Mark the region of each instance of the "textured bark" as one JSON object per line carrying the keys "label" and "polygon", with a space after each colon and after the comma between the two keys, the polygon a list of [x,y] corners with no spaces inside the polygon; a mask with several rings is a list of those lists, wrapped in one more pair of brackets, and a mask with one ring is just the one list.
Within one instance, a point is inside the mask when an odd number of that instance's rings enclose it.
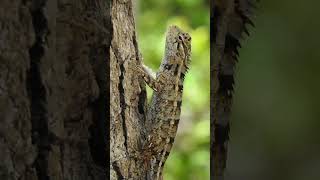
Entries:
{"label": "textured bark", "polygon": [[211,85],[211,133],[211,160],[211,177],[214,179],[223,179],[226,166],[230,124],[230,119],[232,103],[232,97],[234,82],[234,71],[238,56],[239,56],[238,49],[241,46],[240,41],[243,37],[243,33],[249,35],[247,27],[247,24],[253,25],[251,20],[252,14],[256,0],[214,0],[211,4],[211,30],[210,34],[211,38]]}
{"label": "textured bark", "polygon": [[37,176],[36,169],[32,166],[37,156],[37,148],[32,144],[31,131],[32,127],[30,102],[27,91],[27,72],[30,68],[29,50],[32,46],[35,37],[32,25],[32,17],[27,7],[18,1],[0,1],[0,119],[1,123],[0,130],[0,179],[33,179]]}
{"label": "textured bark", "polygon": [[112,18],[113,36],[110,51],[110,74],[111,82],[110,86],[111,92],[111,98],[110,105],[111,109],[110,138],[111,153],[110,162],[110,167],[111,179],[147,179],[147,170],[144,165],[138,157],[141,149],[142,143],[145,139],[146,99],[146,93],[145,86],[140,77],[139,79],[136,73],[131,66],[139,61],[139,53],[135,33],[135,26],[132,8],[132,1],[128,0],[126,1],[114,0],[112,4],[111,13]]}
{"label": "textured bark", "polygon": [[82,180],[93,179],[107,179],[106,170],[107,166],[106,137],[108,112],[106,111],[109,91],[107,58],[109,54],[108,48],[110,44],[110,2],[106,1],[76,0],[54,0],[50,1],[42,0],[5,0],[0,2],[0,117],[1,121],[0,132],[0,179],[61,179],[65,180],[72,179]]}

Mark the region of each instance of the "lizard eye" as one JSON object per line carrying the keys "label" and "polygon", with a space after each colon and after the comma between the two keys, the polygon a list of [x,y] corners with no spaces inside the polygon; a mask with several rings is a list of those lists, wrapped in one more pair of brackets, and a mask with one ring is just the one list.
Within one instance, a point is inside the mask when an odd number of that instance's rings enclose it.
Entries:
{"label": "lizard eye", "polygon": [[183,39],[181,35],[179,35],[178,38],[181,42]]}
{"label": "lizard eye", "polygon": [[165,69],[170,70],[172,65],[170,65],[166,64],[164,67]]}

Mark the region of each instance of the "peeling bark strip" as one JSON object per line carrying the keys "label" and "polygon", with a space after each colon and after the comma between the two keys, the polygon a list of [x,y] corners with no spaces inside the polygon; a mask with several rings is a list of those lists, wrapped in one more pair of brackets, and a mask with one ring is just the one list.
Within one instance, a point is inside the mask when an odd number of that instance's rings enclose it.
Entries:
{"label": "peeling bark strip", "polygon": [[111,42],[111,36],[110,1],[68,0],[55,0],[51,1],[43,0],[13,0],[11,1],[0,1],[0,118],[1,122],[0,131],[0,179],[22,180],[27,179],[52,179],[63,180],[67,179],[88,180],[103,180],[108,179],[106,172],[107,166],[107,131],[109,91],[108,67],[109,49]]}
{"label": "peeling bark strip", "polygon": [[250,19],[252,16],[252,11],[255,7],[257,0],[214,0],[211,4],[211,54],[211,75],[212,79],[211,82],[211,132],[213,132],[211,136],[211,177],[214,179],[223,179],[223,174],[226,167],[227,153],[227,142],[229,138],[229,131],[230,125],[229,121],[230,117],[232,102],[232,98],[234,79],[234,69],[239,55],[238,48],[241,47],[240,41],[243,37],[243,32],[249,35],[247,24],[254,25]]}

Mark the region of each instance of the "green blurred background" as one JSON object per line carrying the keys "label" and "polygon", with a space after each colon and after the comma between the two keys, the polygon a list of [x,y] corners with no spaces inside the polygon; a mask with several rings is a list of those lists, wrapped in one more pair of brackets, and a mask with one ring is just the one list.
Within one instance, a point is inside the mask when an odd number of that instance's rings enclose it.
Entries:
{"label": "green blurred background", "polygon": [[[209,1],[201,0],[135,0],[135,15],[139,47],[144,59],[144,63],[156,71],[160,64],[164,53],[165,37],[166,28],[170,25],[177,25],[192,36],[192,53],[190,69],[185,79],[181,118],[177,136],[173,148],[165,165],[164,176],[164,180],[199,180],[204,180],[209,179],[210,169],[210,153],[209,148],[210,136],[209,103],[210,97],[210,65],[209,56],[210,52],[209,31],[209,13]],[[152,91],[148,88],[148,96],[151,97]]]}
{"label": "green blurred background", "polygon": [[243,179],[254,180],[320,180],[320,174],[320,100],[320,51],[319,47],[320,37],[320,1],[310,0],[300,1],[284,0],[280,1],[272,0],[265,0],[260,2],[256,17],[253,19],[257,28],[251,28],[252,35],[243,42],[239,62],[237,66],[236,82],[234,100],[228,161],[227,166],[227,180]]}
{"label": "green blurred background", "polygon": [[[236,81],[227,167],[225,179],[230,180],[240,179],[253,180],[320,180],[320,139],[319,135],[320,127],[320,85],[319,81],[320,73],[320,52],[318,43],[320,42],[320,13],[318,9],[320,2],[315,0],[295,1],[284,0],[280,1],[272,0],[260,2],[256,15],[253,19],[257,28],[251,28],[251,36],[242,42],[242,49],[240,49],[240,57],[236,72]],[[165,180],[182,179],[209,179],[209,43],[209,2],[202,0],[148,0],[136,1],[136,17],[139,46],[144,58],[144,63],[156,70],[163,56],[164,44],[164,34],[168,25],[176,24],[192,35],[192,61],[190,70],[186,77],[181,122],[174,147],[165,167]]]}

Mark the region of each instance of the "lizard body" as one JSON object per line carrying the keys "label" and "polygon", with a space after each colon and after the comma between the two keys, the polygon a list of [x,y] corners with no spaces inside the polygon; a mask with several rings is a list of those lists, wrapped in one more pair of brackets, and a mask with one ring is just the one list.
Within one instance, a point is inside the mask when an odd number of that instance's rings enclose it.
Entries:
{"label": "lizard body", "polygon": [[150,161],[152,173],[151,174],[151,179],[158,179],[162,178],[162,174],[163,166],[169,154],[175,138],[180,118],[181,107],[184,77],[187,72],[190,61],[191,49],[191,38],[189,34],[184,32],[176,26],[170,26],[167,31],[164,57],[155,78],[146,66],[139,67],[140,72],[146,82],[154,91],[151,102],[148,108],[147,119],[147,127],[152,127],[147,130],[148,137],[146,142],[143,146],[143,155],[149,157],[146,161]]}

